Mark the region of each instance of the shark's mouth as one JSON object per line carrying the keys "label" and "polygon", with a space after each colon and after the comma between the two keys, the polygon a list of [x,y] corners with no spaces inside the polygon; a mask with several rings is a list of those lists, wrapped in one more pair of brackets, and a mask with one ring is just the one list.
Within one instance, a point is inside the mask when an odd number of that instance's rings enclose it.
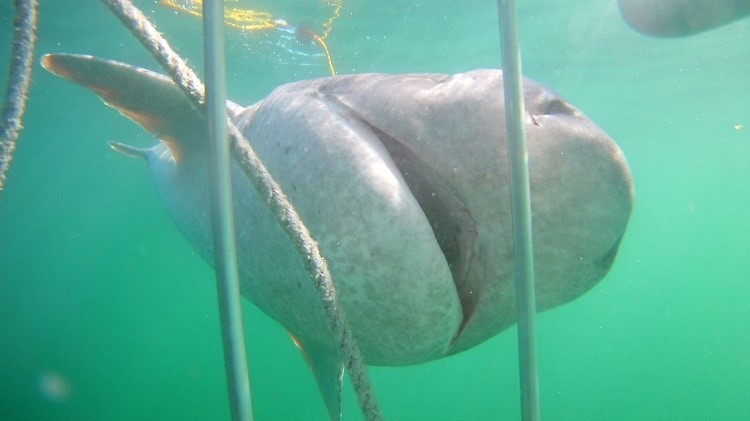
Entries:
{"label": "shark's mouth", "polygon": [[348,118],[357,120],[377,137],[390,155],[400,173],[430,224],[435,238],[450,269],[456,290],[461,303],[463,316],[461,324],[454,337],[453,343],[469,321],[476,308],[479,294],[472,290],[467,282],[475,255],[475,244],[477,237],[476,222],[467,206],[439,173],[402,142],[375,126],[340,99],[333,95],[325,95],[328,102],[341,107],[338,111],[346,113]]}

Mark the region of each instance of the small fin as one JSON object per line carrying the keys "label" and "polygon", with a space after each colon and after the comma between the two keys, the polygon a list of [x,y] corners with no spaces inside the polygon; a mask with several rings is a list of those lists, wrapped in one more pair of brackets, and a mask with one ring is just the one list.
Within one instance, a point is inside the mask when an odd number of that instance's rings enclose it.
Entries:
{"label": "small fin", "polygon": [[134,157],[139,157],[147,160],[148,149],[134,147],[129,145],[114,141],[110,141],[109,144],[111,148],[127,156]]}
{"label": "small fin", "polygon": [[344,366],[342,361],[334,354],[319,350],[315,347],[310,347],[306,346],[300,340],[290,333],[292,339],[302,353],[306,361],[312,370],[332,421],[339,421],[341,417],[341,398]]}
{"label": "small fin", "polygon": [[[91,89],[108,104],[166,143],[177,163],[185,155],[199,149],[205,149],[207,144],[207,126],[205,120],[180,90],[167,76],[114,61],[105,60],[90,56],[66,54],[49,54],[42,58],[42,66],[52,73]],[[127,148],[117,149],[122,152]]]}

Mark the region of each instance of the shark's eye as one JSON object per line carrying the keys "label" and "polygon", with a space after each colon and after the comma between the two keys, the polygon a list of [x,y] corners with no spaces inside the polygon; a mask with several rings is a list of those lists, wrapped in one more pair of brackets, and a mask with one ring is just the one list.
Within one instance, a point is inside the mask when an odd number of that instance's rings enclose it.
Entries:
{"label": "shark's eye", "polygon": [[576,115],[577,113],[575,109],[568,103],[561,99],[557,98],[549,101],[543,106],[544,108],[542,114],[545,115],[554,115],[558,114],[571,115]]}

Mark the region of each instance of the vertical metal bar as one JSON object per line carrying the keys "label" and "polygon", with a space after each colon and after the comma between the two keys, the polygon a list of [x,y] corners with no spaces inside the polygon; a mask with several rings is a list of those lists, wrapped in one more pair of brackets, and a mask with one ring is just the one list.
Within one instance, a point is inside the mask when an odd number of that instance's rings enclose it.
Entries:
{"label": "vertical metal bar", "polygon": [[528,421],[539,419],[539,391],[537,369],[535,334],[535,316],[536,310],[535,299],[533,254],[528,159],[524,126],[525,118],[520,57],[515,0],[498,0],[498,10],[501,40],[501,53],[503,68],[505,111],[511,181],[511,197],[514,249],[516,304],[518,331],[519,365],[521,391],[522,419]]}
{"label": "vertical metal bar", "polygon": [[213,187],[211,191],[212,217],[215,267],[218,292],[225,364],[232,416],[235,421],[253,420],[249,379],[242,319],[240,289],[236,251],[233,208],[230,152],[227,131],[226,89],[223,21],[224,17],[224,9],[223,0],[206,0],[203,5],[204,62],[206,85],[206,111],[210,140],[210,171]]}

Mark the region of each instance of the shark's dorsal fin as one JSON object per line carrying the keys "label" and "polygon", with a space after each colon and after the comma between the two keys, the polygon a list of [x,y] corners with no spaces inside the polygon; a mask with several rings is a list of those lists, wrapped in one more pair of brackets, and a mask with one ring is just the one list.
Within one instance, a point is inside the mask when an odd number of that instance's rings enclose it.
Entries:
{"label": "shark's dorsal fin", "polygon": [[[135,122],[167,144],[176,162],[198,149],[206,147],[207,131],[205,120],[181,91],[167,76],[114,61],[105,60],[85,55],[61,54],[48,54],[41,59],[43,67],[53,73],[90,89],[103,99],[106,104],[116,109],[122,114]],[[229,107],[230,115],[234,114],[240,107],[230,102]]]}

